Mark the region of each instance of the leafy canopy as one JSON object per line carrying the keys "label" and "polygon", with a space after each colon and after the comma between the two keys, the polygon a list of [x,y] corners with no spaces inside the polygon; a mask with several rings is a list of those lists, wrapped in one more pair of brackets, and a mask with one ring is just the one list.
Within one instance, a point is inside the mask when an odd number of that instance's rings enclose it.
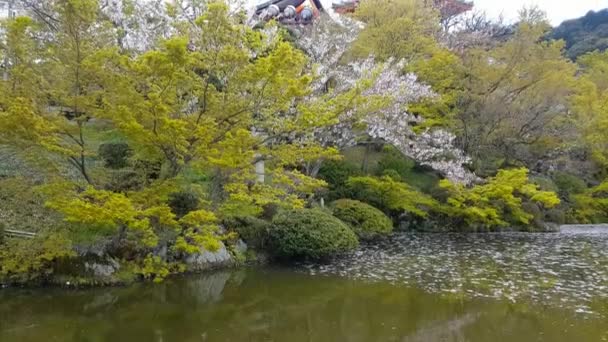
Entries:
{"label": "leafy canopy", "polygon": [[523,203],[529,201],[551,209],[561,202],[555,193],[539,190],[537,185],[530,183],[528,179],[528,170],[524,168],[514,169],[500,170],[496,176],[488,179],[486,183],[469,188],[459,184],[454,184],[446,180],[440,181],[440,187],[447,191],[448,197],[444,204],[440,207],[440,211],[453,218],[461,219],[468,225],[485,225],[491,227],[503,227],[511,225],[528,225],[534,216],[523,208]]}

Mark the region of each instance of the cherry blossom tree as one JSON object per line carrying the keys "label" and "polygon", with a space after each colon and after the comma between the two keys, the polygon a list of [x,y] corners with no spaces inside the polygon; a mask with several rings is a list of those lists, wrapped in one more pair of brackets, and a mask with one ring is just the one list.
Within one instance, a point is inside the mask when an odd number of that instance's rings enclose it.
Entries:
{"label": "cherry blossom tree", "polygon": [[363,79],[369,79],[372,84],[363,92],[362,96],[375,99],[384,98],[375,108],[368,108],[364,111],[352,110],[345,113],[341,116],[338,124],[316,131],[316,138],[325,145],[331,145],[343,149],[369,138],[383,141],[396,147],[400,152],[421,164],[429,166],[438,171],[451,181],[468,184],[473,182],[478,178],[464,167],[471,160],[454,144],[456,136],[443,129],[429,129],[417,135],[412,128],[421,123],[424,119],[408,112],[408,105],[421,100],[436,97],[430,86],[420,83],[414,73],[404,73],[405,61],[397,61],[390,59],[383,63],[377,62],[373,56],[361,60],[347,61],[343,58],[362,27],[361,23],[347,18],[336,20],[322,17],[316,25],[301,30],[298,44],[310,57],[319,76],[315,84],[315,94],[327,92],[338,94],[352,88]]}

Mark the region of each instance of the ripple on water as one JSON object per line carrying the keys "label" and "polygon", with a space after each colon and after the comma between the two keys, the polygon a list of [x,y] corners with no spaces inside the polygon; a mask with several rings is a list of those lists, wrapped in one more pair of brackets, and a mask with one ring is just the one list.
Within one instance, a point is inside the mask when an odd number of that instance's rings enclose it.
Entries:
{"label": "ripple on water", "polygon": [[303,269],[312,274],[330,274],[371,281],[385,281],[398,284],[415,285],[431,292],[444,293],[460,293],[472,297],[501,298],[516,302],[530,300],[569,309],[582,315],[608,315],[592,308],[598,300],[608,301],[608,231],[601,235],[596,228],[579,233],[571,230],[564,233],[542,234],[514,233],[479,234],[397,234],[381,242],[363,246],[357,252],[324,265],[304,265]]}

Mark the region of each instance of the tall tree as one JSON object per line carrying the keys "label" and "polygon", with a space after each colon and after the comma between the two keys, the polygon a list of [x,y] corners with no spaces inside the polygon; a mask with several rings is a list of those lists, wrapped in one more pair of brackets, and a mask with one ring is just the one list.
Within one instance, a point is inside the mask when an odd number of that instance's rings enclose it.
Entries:
{"label": "tall tree", "polygon": [[74,167],[86,182],[94,183],[87,166],[87,156],[92,152],[87,143],[87,126],[97,112],[100,87],[98,81],[99,73],[103,71],[96,67],[96,60],[111,47],[111,33],[97,17],[98,5],[96,0],[60,0],[53,2],[54,20],[53,28],[57,30],[44,35],[40,25],[27,18],[20,18],[8,23],[6,51],[9,57],[9,79],[3,84],[6,90],[3,107],[4,112],[0,119],[1,139],[21,143],[22,147],[30,149],[41,148],[66,160]]}
{"label": "tall tree", "polygon": [[565,121],[568,117],[568,97],[572,92],[576,70],[576,66],[562,56],[563,42],[555,41],[547,41],[542,39],[550,27],[543,14],[536,10],[522,11],[522,16],[515,33],[509,40],[491,49],[476,48],[468,51],[464,57],[465,74],[463,91],[459,99],[460,107],[458,118],[462,147],[479,162],[477,169],[481,171],[485,169],[491,172],[498,167],[512,165],[530,165],[547,151],[557,146],[561,135],[568,126]]}
{"label": "tall tree", "polygon": [[576,94],[572,100],[572,108],[576,116],[576,122],[581,134],[582,141],[589,151],[592,158],[597,164],[600,170],[596,176],[601,184],[591,188],[584,193],[575,196],[577,218],[582,221],[605,221],[608,217],[608,80],[608,52],[601,53],[596,51],[582,56],[577,60],[582,69]]}

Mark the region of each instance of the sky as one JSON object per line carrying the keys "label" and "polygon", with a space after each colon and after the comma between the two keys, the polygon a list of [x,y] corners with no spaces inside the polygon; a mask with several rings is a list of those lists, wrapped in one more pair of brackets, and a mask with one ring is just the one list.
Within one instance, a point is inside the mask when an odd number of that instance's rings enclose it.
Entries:
{"label": "sky", "polygon": [[536,5],[543,10],[547,12],[549,19],[554,26],[559,25],[564,20],[576,18],[583,16],[590,10],[598,10],[608,8],[608,0],[474,0],[475,6],[478,10],[483,10],[491,17],[497,17],[502,14],[507,21],[512,21],[517,18],[519,9],[523,7]]}

